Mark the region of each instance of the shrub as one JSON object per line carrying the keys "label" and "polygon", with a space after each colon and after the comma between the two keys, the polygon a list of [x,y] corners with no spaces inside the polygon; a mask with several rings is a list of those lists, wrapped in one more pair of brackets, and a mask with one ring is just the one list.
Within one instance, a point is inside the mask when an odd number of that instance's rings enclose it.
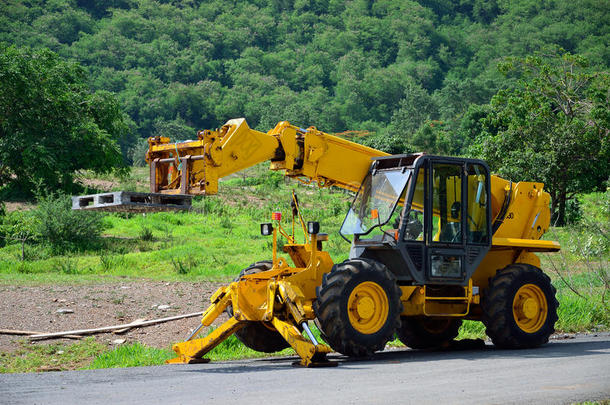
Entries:
{"label": "shrub", "polygon": [[99,245],[101,234],[105,227],[100,213],[76,210],[71,210],[71,197],[64,195],[48,196],[40,199],[38,208],[31,212],[37,221],[36,238],[39,243],[49,246],[54,254],[61,254],[70,251],[82,250],[95,247]]}
{"label": "shrub", "polygon": [[232,229],[233,228],[233,224],[230,217],[228,216],[222,216],[220,220],[220,224],[222,228],[228,229]]}
{"label": "shrub", "polygon": [[189,255],[184,258],[171,258],[171,262],[177,274],[184,275],[188,274],[198,265],[198,261]]}
{"label": "shrub", "polygon": [[144,226],[140,229],[139,236],[139,238],[143,241],[153,241],[154,239],[153,232],[151,228]]}

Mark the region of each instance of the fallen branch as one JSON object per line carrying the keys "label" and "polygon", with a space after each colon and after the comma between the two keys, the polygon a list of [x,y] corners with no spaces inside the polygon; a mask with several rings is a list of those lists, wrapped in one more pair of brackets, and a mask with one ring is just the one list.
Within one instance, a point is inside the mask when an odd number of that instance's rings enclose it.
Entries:
{"label": "fallen branch", "polygon": [[[44,332],[30,331],[16,330],[4,329],[0,329],[0,334],[11,335],[36,335],[41,334]],[[65,335],[64,337],[72,339],[82,339],[82,336],[78,335],[73,335],[69,334],[71,335]]]}
{"label": "fallen branch", "polygon": [[145,321],[138,320],[128,324],[124,324],[90,329],[75,330],[60,332],[35,334],[27,337],[32,340],[46,339],[50,338],[61,337],[68,335],[82,335],[109,332],[130,328],[141,327],[190,317],[201,316],[204,312],[196,312],[198,313],[193,313]]}
{"label": "fallen branch", "polygon": [[[114,330],[113,333],[116,334],[122,334],[127,332],[131,330],[134,326],[129,326],[122,329]],[[133,321],[130,325],[138,324],[145,321],[145,319],[138,319],[134,321]]]}

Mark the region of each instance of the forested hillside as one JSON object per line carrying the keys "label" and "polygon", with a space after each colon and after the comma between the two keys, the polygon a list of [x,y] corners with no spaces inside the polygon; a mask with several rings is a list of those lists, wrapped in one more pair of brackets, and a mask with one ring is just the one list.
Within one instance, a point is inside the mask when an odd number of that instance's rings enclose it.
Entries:
{"label": "forested hillside", "polygon": [[426,120],[436,120],[436,124],[454,129],[451,152],[460,153],[465,140],[459,138],[459,121],[470,104],[487,104],[498,90],[512,85],[497,69],[498,61],[507,56],[525,56],[537,51],[553,51],[558,47],[585,56],[593,67],[604,70],[610,60],[609,6],[607,1],[471,0],[398,1],[282,0],[205,1],[185,0],[112,0],[96,1],[74,0],[5,0],[0,6],[0,42],[36,48],[46,47],[87,67],[92,89],[115,91],[131,121],[130,137],[121,140],[124,153],[139,139],[160,132],[181,139],[192,137],[195,129],[217,127],[230,117],[246,116],[252,126],[266,131],[282,119],[304,126],[314,125],[328,132],[363,130],[385,137],[401,130],[400,136],[412,137]]}

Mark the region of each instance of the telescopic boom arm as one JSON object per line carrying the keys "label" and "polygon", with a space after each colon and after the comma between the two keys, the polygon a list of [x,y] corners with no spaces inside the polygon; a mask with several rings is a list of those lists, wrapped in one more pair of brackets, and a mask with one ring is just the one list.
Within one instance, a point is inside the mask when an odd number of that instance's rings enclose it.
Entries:
{"label": "telescopic boom arm", "polygon": [[212,195],[218,192],[218,179],[268,160],[272,161],[269,169],[285,171],[285,175],[307,183],[317,183],[320,187],[337,186],[348,190],[357,191],[371,165],[371,158],[388,155],[389,154],[320,131],[313,127],[303,129],[292,125],[286,121],[278,123],[275,128],[266,133],[251,129],[243,118],[230,120],[218,130],[209,130],[199,131],[197,140],[170,144],[169,138],[163,137],[149,138],[149,150],[146,156],[147,161],[150,165],[150,184],[152,193],[177,194],[199,194]]}

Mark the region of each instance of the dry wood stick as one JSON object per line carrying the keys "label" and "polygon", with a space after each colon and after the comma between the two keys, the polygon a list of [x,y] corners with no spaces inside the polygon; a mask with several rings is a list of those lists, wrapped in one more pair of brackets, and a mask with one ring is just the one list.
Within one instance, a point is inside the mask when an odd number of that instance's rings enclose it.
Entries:
{"label": "dry wood stick", "polygon": [[[128,326],[122,329],[118,329],[113,331],[114,334],[122,334],[127,332],[131,330],[134,326]],[[138,324],[145,321],[145,319],[135,319],[131,324],[131,325],[136,324]]]}
{"label": "dry wood stick", "polygon": [[[34,335],[41,334],[44,332],[30,331],[18,330],[4,329],[0,329],[0,334],[11,335]],[[82,336],[78,335],[66,335],[62,337],[64,337],[72,339],[82,339]]]}
{"label": "dry wood stick", "polygon": [[190,317],[201,316],[204,312],[198,312],[187,314],[139,322],[134,322],[127,324],[116,325],[90,329],[75,330],[51,333],[37,334],[27,337],[32,340],[52,338],[61,336],[70,335],[92,334],[96,333],[109,332],[122,329],[129,328],[141,327],[176,320]]}

